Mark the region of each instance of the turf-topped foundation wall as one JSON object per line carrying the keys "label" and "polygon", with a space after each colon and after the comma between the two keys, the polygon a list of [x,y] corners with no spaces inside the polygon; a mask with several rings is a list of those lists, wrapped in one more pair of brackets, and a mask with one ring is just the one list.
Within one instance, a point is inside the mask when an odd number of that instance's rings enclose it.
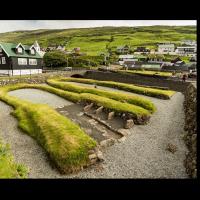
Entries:
{"label": "turf-topped foundation wall", "polygon": [[106,81],[113,81],[125,83],[130,83],[139,85],[154,86],[168,88],[168,89],[180,92],[185,92],[186,88],[190,83],[169,79],[171,78],[156,76],[148,76],[136,74],[132,74],[115,72],[106,71],[108,72],[96,71],[87,71],[84,76],[84,78],[91,79],[101,80]]}
{"label": "turf-topped foundation wall", "polygon": [[197,91],[196,87],[192,84],[190,84],[187,88],[185,95],[184,109],[185,111],[185,127],[184,127],[187,132],[185,139],[186,144],[188,147],[189,151],[187,155],[186,156],[185,163],[186,171],[189,175],[190,177],[195,178],[197,177],[197,130],[196,113],[196,109],[197,109],[196,105]]}

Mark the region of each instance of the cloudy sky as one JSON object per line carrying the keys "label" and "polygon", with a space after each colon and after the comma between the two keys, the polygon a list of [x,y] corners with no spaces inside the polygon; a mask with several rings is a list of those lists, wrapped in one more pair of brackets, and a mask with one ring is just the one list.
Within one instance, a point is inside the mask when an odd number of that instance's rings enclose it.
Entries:
{"label": "cloudy sky", "polygon": [[25,30],[46,29],[57,29],[78,28],[97,27],[106,26],[140,26],[161,25],[173,25],[171,26],[178,25],[196,25],[196,20],[0,20],[0,31],[1,33],[6,32],[20,30]]}

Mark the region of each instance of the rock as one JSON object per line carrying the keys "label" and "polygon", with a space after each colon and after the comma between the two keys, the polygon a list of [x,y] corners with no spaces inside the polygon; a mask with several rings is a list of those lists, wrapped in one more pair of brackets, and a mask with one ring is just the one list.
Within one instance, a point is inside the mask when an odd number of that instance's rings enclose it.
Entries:
{"label": "rock", "polygon": [[81,112],[77,114],[77,116],[81,116],[85,114],[82,112]]}
{"label": "rock", "polygon": [[92,133],[92,129],[86,129],[86,131],[85,129],[86,133],[91,134]]}
{"label": "rock", "polygon": [[90,104],[84,107],[84,112],[87,112],[92,108],[93,104],[93,103]]}
{"label": "rock", "polygon": [[103,110],[103,106],[99,107],[95,112],[96,114],[100,114]]}
{"label": "rock", "polygon": [[129,129],[133,127],[134,125],[134,123],[132,119],[128,119],[130,120],[127,120],[124,127],[125,129]]}
{"label": "rock", "polygon": [[122,138],[118,139],[118,143],[119,141],[120,143],[125,141],[126,139],[126,137],[124,135]]}
{"label": "rock", "polygon": [[129,131],[128,133],[127,129],[118,129],[117,132],[118,132],[122,135],[125,136],[129,135]]}
{"label": "rock", "polygon": [[107,147],[112,145],[116,142],[115,141],[113,138],[109,138],[109,139],[104,140],[100,142],[100,146],[103,147]]}
{"label": "rock", "polygon": [[104,159],[103,155],[101,151],[98,151],[97,153],[97,157],[99,161],[104,161]]}
{"label": "rock", "polygon": [[114,119],[113,118],[115,114],[115,112],[109,112],[108,116],[108,120]]}
{"label": "rock", "polygon": [[177,150],[177,146],[170,143],[167,145],[167,150],[173,153],[175,153]]}
{"label": "rock", "polygon": [[92,154],[90,154],[89,157],[90,160],[98,158],[96,157],[98,156],[94,153]]}
{"label": "rock", "polygon": [[197,178],[197,169],[193,169],[195,170],[192,172],[192,178]]}
{"label": "rock", "polygon": [[90,150],[89,149],[88,154],[94,154],[96,152],[94,150]]}

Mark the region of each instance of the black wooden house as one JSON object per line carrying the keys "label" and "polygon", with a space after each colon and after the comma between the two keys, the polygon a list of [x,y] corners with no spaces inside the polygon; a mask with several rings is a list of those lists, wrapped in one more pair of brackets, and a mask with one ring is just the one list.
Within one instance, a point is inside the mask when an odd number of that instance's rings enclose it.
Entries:
{"label": "black wooden house", "polygon": [[34,46],[35,45],[29,46],[20,44],[22,43],[17,44],[0,42],[0,74],[15,75],[31,74],[42,73],[43,60],[41,56],[39,55]]}

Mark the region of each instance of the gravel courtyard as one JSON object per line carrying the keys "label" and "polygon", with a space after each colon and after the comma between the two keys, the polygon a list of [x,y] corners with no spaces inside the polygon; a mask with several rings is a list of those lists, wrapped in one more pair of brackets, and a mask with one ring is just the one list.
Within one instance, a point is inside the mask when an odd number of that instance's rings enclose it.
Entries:
{"label": "gravel courtyard", "polygon": [[[162,100],[150,97],[145,97],[151,99],[158,109],[152,116],[149,123],[146,125],[135,126],[131,129],[131,133],[124,142],[115,144],[104,151],[104,155],[105,161],[97,167],[93,167],[85,169],[77,174],[69,175],[60,175],[58,171],[50,166],[47,156],[41,147],[30,137],[20,131],[17,127],[17,120],[9,114],[13,109],[0,101],[0,136],[2,136],[5,142],[8,142],[11,146],[12,151],[16,160],[25,164],[30,168],[30,178],[188,178],[183,163],[187,149],[182,138],[184,133],[184,115],[183,106],[184,96],[178,92],[169,100]],[[45,96],[43,91],[37,91],[34,89],[34,93],[31,94],[31,98],[33,102],[47,103],[51,106],[56,107],[69,104],[69,102],[59,97],[49,95]],[[25,89],[15,91],[8,93],[25,99],[28,99]],[[177,146],[177,150],[174,154],[166,150],[168,143],[171,143]],[[28,89],[32,91],[33,89]],[[65,103],[61,101],[66,101]]]}

